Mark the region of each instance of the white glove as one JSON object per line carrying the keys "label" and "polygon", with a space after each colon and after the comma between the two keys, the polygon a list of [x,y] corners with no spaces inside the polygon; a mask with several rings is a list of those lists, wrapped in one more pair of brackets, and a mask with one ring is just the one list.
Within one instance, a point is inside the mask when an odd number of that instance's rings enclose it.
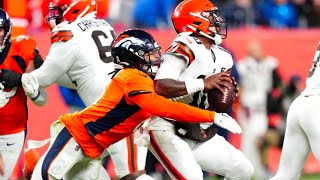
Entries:
{"label": "white glove", "polygon": [[[9,101],[10,99],[11,98],[7,98],[5,94],[4,90],[0,89],[0,108],[4,107]],[[2,85],[0,82],[0,87]]]}
{"label": "white glove", "polygon": [[214,122],[216,125],[222,128],[226,129],[231,132],[235,134],[241,134],[242,132],[241,128],[235,120],[236,119],[234,119],[226,113],[215,113]]}
{"label": "white glove", "polygon": [[16,94],[17,88],[18,87],[14,87],[10,90],[12,91],[7,92],[6,93],[5,88],[3,84],[1,82],[0,85],[0,108],[4,107],[9,101],[11,97],[12,97]]}
{"label": "white glove", "polygon": [[21,83],[22,81],[22,86],[27,96],[32,100],[36,99],[39,94],[39,85],[38,81],[33,75],[24,73],[23,75],[22,73]]}

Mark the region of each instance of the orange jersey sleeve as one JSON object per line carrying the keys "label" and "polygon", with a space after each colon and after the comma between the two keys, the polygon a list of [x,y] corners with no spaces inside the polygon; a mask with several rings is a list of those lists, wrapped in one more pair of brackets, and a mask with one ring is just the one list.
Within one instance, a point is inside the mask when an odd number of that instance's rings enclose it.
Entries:
{"label": "orange jersey sleeve", "polygon": [[213,122],[214,120],[214,113],[216,112],[205,110],[203,110],[189,105],[177,102],[174,102],[170,100],[158,95],[155,93],[152,93],[148,94],[142,94],[132,97],[132,100],[139,106],[144,110],[154,115],[155,115],[172,119],[177,121],[188,122],[195,122],[193,123],[202,122]]}
{"label": "orange jersey sleeve", "polygon": [[[145,111],[151,114],[163,117],[171,118],[178,121],[189,122],[213,122],[214,112],[200,109],[193,107],[189,105],[177,102],[174,102],[170,100],[156,94],[154,90],[154,86],[153,82],[151,78],[139,78],[132,76],[130,76],[131,79],[126,81],[127,84],[124,86],[126,87],[125,92],[132,103],[136,104]],[[143,74],[137,74],[137,76],[143,76]]]}

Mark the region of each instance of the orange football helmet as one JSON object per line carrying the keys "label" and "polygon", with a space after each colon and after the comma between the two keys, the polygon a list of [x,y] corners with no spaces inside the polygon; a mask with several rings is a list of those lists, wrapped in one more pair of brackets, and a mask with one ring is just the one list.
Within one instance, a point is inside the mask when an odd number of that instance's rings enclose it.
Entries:
{"label": "orange football helmet", "polygon": [[199,34],[214,40],[216,44],[221,44],[218,41],[223,39],[227,37],[227,26],[226,22],[218,9],[213,3],[208,0],[184,0],[176,7],[172,15],[171,19],[175,29],[177,33],[186,32],[191,32]]}
{"label": "orange football helmet", "polygon": [[96,1],[94,0],[52,0],[49,5],[48,9],[49,9],[48,13],[47,22],[48,24],[50,29],[54,29],[53,28],[64,20],[71,22],[75,21],[75,20],[84,16],[87,14],[92,12],[96,10]]}

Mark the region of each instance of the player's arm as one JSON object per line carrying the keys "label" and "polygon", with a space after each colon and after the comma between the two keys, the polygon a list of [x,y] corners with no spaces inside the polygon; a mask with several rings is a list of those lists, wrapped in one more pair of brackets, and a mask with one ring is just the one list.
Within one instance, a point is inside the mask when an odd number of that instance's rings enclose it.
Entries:
{"label": "player's arm", "polygon": [[156,93],[149,92],[141,90],[142,91],[137,91],[129,93],[129,96],[139,107],[153,115],[174,119],[178,121],[189,122],[213,122],[214,120],[215,112],[211,111],[204,110],[187,105],[182,103],[174,102],[156,94]]}
{"label": "player's arm", "polygon": [[[27,96],[29,97],[33,104],[37,105],[38,106],[44,106],[47,102],[47,93],[44,87],[39,87],[39,85],[36,79],[28,79],[28,81],[24,83],[22,83],[22,86]],[[34,70],[39,68],[43,63],[44,62],[37,48],[35,48],[34,51],[34,56],[33,60],[31,60],[25,72],[28,73],[34,71]],[[22,82],[22,75],[20,81]],[[24,79],[25,81],[25,76]]]}
{"label": "player's arm", "polygon": [[43,64],[40,68],[30,73],[32,75],[36,77],[36,78],[39,82],[39,86],[42,87],[46,87],[54,83],[64,75],[72,65],[76,59],[77,54],[77,50],[78,46],[72,43],[66,42],[60,42],[58,43],[54,43],[51,47],[49,53],[46,58],[46,59]]}
{"label": "player's arm", "polygon": [[204,90],[210,90],[216,88],[223,92],[223,89],[221,89],[220,85],[225,86],[230,88],[224,81],[230,81],[229,74],[225,72],[218,73],[207,78],[203,79],[202,78],[198,79],[190,79],[186,81],[179,81],[178,78],[185,69],[187,65],[187,60],[183,56],[179,56],[172,54],[164,54],[164,60],[159,69],[156,76],[155,81],[155,89],[156,93],[162,96],[169,98],[173,98],[193,93]]}
{"label": "player's arm", "polygon": [[228,130],[234,133],[243,133],[240,127],[234,119],[230,116],[226,114],[222,113],[216,113],[212,111],[204,110],[185,104],[171,101],[163,97],[149,91],[136,91],[128,94],[129,96],[139,107],[153,115],[159,116],[176,120],[177,121],[193,123],[212,122],[219,126]]}

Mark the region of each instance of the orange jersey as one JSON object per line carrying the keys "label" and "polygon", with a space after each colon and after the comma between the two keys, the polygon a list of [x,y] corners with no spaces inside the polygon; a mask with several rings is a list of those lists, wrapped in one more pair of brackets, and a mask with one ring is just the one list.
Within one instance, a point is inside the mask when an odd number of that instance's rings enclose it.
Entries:
{"label": "orange jersey", "polygon": [[154,91],[154,87],[153,80],[146,74],[136,69],[126,68],[118,73],[112,80],[112,81],[101,98],[99,99],[97,103],[93,104],[82,111],[71,114],[61,115],[59,119],[66,127],[87,155],[92,158],[100,156],[104,149],[133,133],[142,123],[145,120],[152,115],[155,115],[170,118],[186,122],[213,122],[214,112],[203,110],[184,104],[171,101],[161,96],[157,95]]}
{"label": "orange jersey", "polygon": [[[16,133],[21,131],[25,129],[27,122],[27,104],[26,102],[27,98],[22,87],[15,88],[9,89],[4,90],[13,94],[8,103],[4,107],[0,108],[1,125],[0,126],[0,135]],[[12,39],[10,47],[6,47],[1,54],[0,61],[0,69],[10,69],[20,74],[24,73],[29,64],[30,60],[33,60],[35,55],[36,44],[35,40],[28,36],[19,36]]]}

